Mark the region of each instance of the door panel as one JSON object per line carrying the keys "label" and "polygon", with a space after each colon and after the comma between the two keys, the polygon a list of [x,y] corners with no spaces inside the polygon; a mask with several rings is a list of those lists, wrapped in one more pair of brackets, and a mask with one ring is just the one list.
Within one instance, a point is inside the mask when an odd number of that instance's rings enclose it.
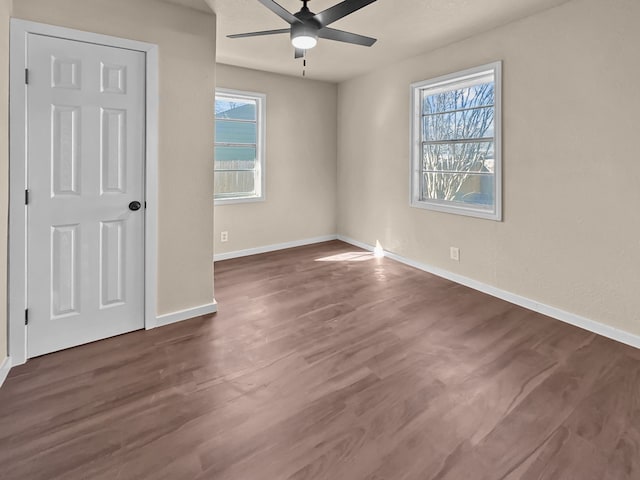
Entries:
{"label": "door panel", "polygon": [[124,304],[125,300],[126,273],[125,268],[124,238],[126,238],[125,225],[124,221],[117,221],[101,222],[101,229],[102,235],[100,248],[101,268],[100,276],[101,290],[101,295],[100,308],[108,308]]}
{"label": "door panel", "polygon": [[131,201],[144,201],[145,75],[145,55],[141,52],[32,34],[27,38],[29,83],[27,91],[28,185],[30,192],[27,227],[28,247],[27,303],[29,308],[27,347],[31,357],[138,329],[144,328],[144,210],[130,211],[128,206]]}
{"label": "door panel", "polygon": [[78,246],[78,236],[79,225],[52,226],[51,232],[52,272],[51,290],[52,300],[52,318],[58,318],[79,314],[78,302],[79,298],[78,269],[80,253]]}
{"label": "door panel", "polygon": [[64,195],[78,195],[78,174],[80,170],[79,159],[79,145],[80,107],[52,105],[52,113],[53,131],[52,135],[53,151],[51,156],[52,162],[52,197]]}
{"label": "door panel", "polygon": [[102,189],[101,193],[126,193],[126,132],[126,110],[102,109],[101,155],[102,175],[101,187]]}

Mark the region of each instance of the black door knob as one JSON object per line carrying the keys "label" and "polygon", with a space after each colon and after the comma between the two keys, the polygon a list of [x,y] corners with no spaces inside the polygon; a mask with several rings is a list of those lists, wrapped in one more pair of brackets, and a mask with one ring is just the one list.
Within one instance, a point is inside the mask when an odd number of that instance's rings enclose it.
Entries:
{"label": "black door knob", "polygon": [[140,209],[141,207],[141,203],[138,201],[132,201],[129,205],[129,209],[132,211],[136,211]]}

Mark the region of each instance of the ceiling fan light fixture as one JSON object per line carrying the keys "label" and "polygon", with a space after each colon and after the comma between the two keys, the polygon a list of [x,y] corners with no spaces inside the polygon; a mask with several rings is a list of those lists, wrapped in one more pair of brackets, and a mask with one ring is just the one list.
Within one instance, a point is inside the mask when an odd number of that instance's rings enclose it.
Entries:
{"label": "ceiling fan light fixture", "polygon": [[304,35],[300,35],[292,38],[291,41],[292,45],[296,48],[306,50],[313,48],[317,45],[317,37],[315,36]]}
{"label": "ceiling fan light fixture", "polygon": [[291,42],[294,47],[298,49],[308,50],[316,46],[318,37],[318,32],[319,28],[312,24],[306,23],[293,24],[291,28]]}

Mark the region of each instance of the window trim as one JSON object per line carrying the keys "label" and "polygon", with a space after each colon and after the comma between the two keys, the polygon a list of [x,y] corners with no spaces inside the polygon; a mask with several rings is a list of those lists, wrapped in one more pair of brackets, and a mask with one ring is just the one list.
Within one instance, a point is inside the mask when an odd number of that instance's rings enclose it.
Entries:
{"label": "window trim", "polygon": [[[214,105],[217,95],[248,99],[256,101],[256,118],[257,134],[256,157],[256,164],[260,174],[259,191],[259,195],[248,197],[215,198],[215,190],[214,193],[214,206],[259,202],[266,201],[266,94],[263,93],[219,87],[215,89]],[[214,154],[214,176],[215,174],[215,152]],[[214,139],[214,147],[218,144]],[[214,112],[214,122],[215,120],[215,110]]]}
{"label": "window trim", "polygon": [[[410,207],[425,209],[498,221],[502,221],[502,60],[486,64],[411,84],[410,89],[411,98],[410,121],[411,129],[410,133],[411,151],[410,186]],[[450,83],[463,81],[484,74],[492,73],[494,77],[495,98],[494,107],[494,130],[495,172],[494,176],[495,188],[495,201],[493,210],[489,210],[454,204],[448,201],[428,200],[420,200],[420,174],[422,138],[421,129],[422,110],[421,93],[424,88],[444,87]]]}

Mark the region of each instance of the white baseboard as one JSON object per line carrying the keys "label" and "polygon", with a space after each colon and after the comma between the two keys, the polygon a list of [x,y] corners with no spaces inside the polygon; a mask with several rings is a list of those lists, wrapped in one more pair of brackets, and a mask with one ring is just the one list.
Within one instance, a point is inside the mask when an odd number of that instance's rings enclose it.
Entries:
{"label": "white baseboard", "polygon": [[12,366],[11,357],[6,357],[2,362],[0,365],[0,387],[2,386]]}
{"label": "white baseboard", "polygon": [[204,315],[212,314],[217,312],[217,303],[214,299],[212,303],[193,308],[162,315],[158,316],[156,320],[156,326],[159,327],[182,321]]}
{"label": "white baseboard", "polygon": [[[498,288],[440,268],[418,262],[404,257],[394,253],[385,251],[384,256],[399,262],[457,283],[523,307],[586,330],[640,349],[640,337],[630,333],[584,317]],[[374,251],[374,246],[366,244],[345,236],[338,235],[339,240],[370,251]]]}
{"label": "white baseboard", "polygon": [[282,243],[242,250],[219,254],[214,255],[214,262],[264,253],[313,244],[320,243],[337,239],[338,235],[327,235],[325,236],[317,237],[295,241]]}

